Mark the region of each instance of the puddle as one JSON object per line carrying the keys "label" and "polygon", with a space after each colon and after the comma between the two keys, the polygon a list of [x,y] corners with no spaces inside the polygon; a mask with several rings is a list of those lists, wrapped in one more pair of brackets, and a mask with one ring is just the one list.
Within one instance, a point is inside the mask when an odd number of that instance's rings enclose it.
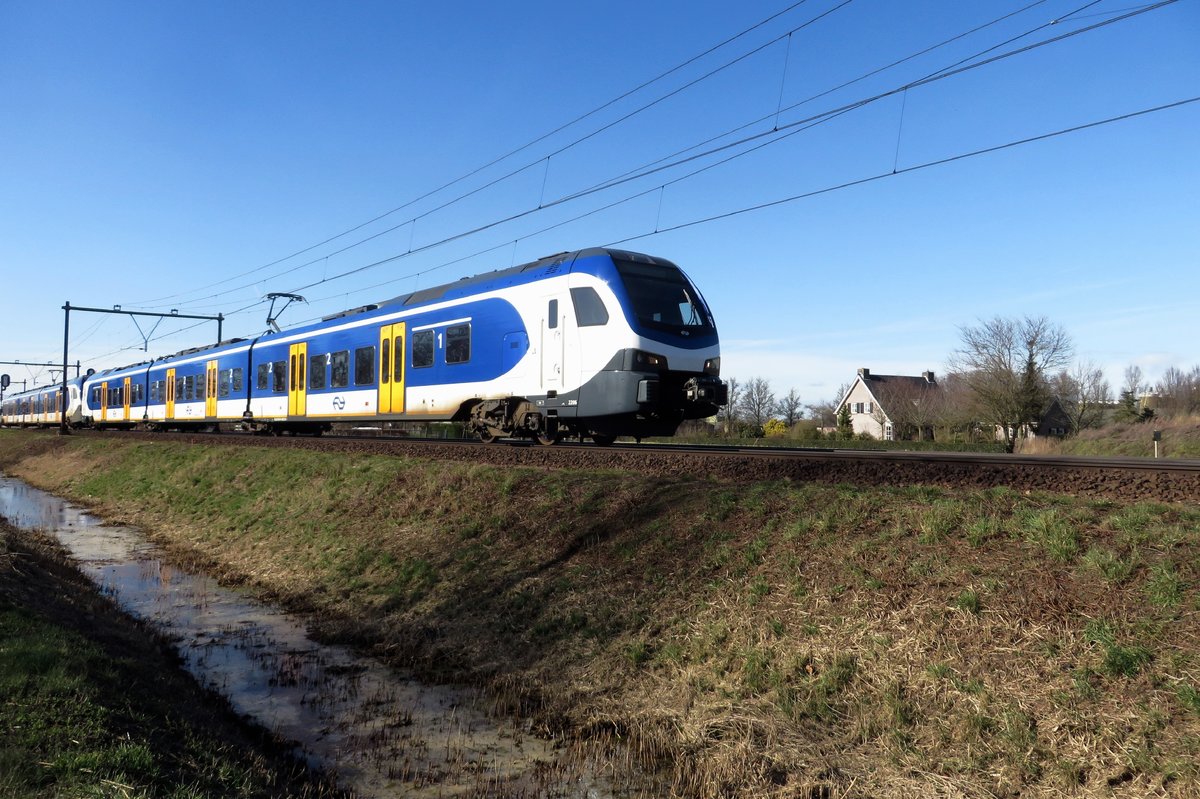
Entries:
{"label": "puddle", "polygon": [[580,774],[551,743],[527,734],[518,721],[498,719],[480,710],[486,700],[469,688],[423,685],[404,674],[342,647],[317,644],[308,637],[302,619],[218,584],[211,577],[182,571],[160,560],[161,552],[130,527],[111,526],[56,497],[0,475],[0,515],[19,528],[43,531],[56,538],[75,557],[81,570],[126,611],[153,624],[175,643],[190,672],[204,685],[225,695],[236,710],[295,744],[300,757],[334,775],[340,785],[363,797],[537,796],[570,799],[619,799],[650,794],[593,774]]}

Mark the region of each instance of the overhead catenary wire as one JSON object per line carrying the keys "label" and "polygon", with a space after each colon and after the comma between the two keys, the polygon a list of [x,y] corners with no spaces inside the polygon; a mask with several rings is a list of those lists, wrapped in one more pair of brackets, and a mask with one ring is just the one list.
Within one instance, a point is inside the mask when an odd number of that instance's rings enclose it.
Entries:
{"label": "overhead catenary wire", "polygon": [[[914,88],[925,86],[1093,31],[1175,3],[1180,0],[1164,0],[1152,6],[1031,44],[972,63],[967,63],[971,58],[960,60],[953,65],[891,89],[786,124],[772,130],[748,136],[738,140],[619,180],[598,185],[467,229],[384,259],[355,267],[288,290],[300,292],[331,281],[345,278],[396,260],[425,252],[574,200],[678,166],[740,146],[760,142],[755,146],[664,184],[675,183],[718,165],[724,164],[821,123]],[[657,185],[646,192],[639,192],[636,196],[659,190]],[[994,45],[983,52],[994,52]],[[290,274],[289,270],[274,277]],[[249,288],[242,286],[231,291]],[[1083,7],[1094,5],[1094,0]]]}
{"label": "overhead catenary wire", "polygon": [[[416,255],[580,198],[660,172],[755,142],[759,144],[716,162],[708,167],[685,175],[685,179],[715,166],[724,164],[809,128],[815,123],[832,119],[902,92],[939,81],[1138,16],[1178,2],[1178,0],[1162,0],[1156,3],[1123,15],[1087,26],[978,61],[973,61],[981,54],[995,51],[994,45],[915,80],[855,101],[673,161],[602,183],[473,227],[383,259],[352,268],[288,290],[299,292],[330,281],[342,279],[402,258]],[[351,245],[297,267],[288,268],[265,279],[274,280],[343,252],[357,245]],[[195,301],[214,299],[251,288],[261,281],[256,281],[200,298]],[[1012,43],[1050,25],[1046,23],[1005,41]],[[392,228],[374,234],[363,241],[374,239],[413,221],[409,220]],[[1090,8],[1100,0],[1092,0],[1079,8]],[[805,104],[808,100],[789,106],[788,110]],[[1071,16],[1074,11],[1057,18],[1061,21]]]}
{"label": "overhead catenary wire", "polygon": [[[797,26],[790,31],[735,57],[695,79],[650,101],[603,126],[582,136],[538,159],[527,163],[410,218],[304,263],[289,268],[268,278],[273,279],[296,272],[330,257],[338,255],[380,238],[397,230],[438,213],[537,166],[545,162],[548,176],[549,159],[558,156],[608,130],[713,77],[837,11],[849,4],[854,0],[843,0],[834,7],[825,11]],[[242,290],[247,286],[239,286],[221,293],[198,298],[194,301],[209,299]],[[557,204],[562,200],[538,206],[532,210]],[[428,248],[413,249],[410,242],[409,253],[415,253]],[[212,285],[221,285],[237,278],[230,278]]]}
{"label": "overhead catenary wire", "polygon": [[[1055,37],[1000,54],[976,63],[966,63],[979,56],[977,54],[967,59],[959,60],[956,64],[938,71],[916,81],[911,82],[887,92],[878,94],[847,105],[799,120],[788,123],[780,132],[786,131],[786,135],[792,135],[805,125],[810,125],[823,119],[830,118],[835,115],[840,115],[869,102],[873,102],[884,97],[919,86],[926,85],[935,81],[945,79],[964,72],[971,69],[975,69],[1028,51],[1032,49],[1061,41],[1067,38],[1081,34],[1100,27],[1113,24],[1140,14],[1155,10],[1173,4],[1179,0],[1165,0],[1161,2],[1137,7],[1130,13],[1089,26],[1065,33]],[[305,285],[295,290],[302,290],[343,278],[353,274],[357,274],[380,265],[393,262],[407,256],[428,250],[436,246],[466,237],[514,220],[527,216],[540,208],[522,212],[488,224],[475,227],[469,230],[430,244],[405,253],[401,253],[360,266],[331,276],[327,275],[320,280]],[[541,230],[518,237],[516,241],[531,237],[540,233],[599,212],[634,198],[643,196],[650,193],[659,192],[660,196],[663,188],[713,166],[710,165],[702,169],[642,191],[614,203],[610,203],[574,217],[561,223],[557,223]],[[692,158],[680,160],[660,169],[652,170],[658,171],[709,155],[741,145],[747,144],[755,139],[764,138],[763,134],[757,134],[753,137],[749,137],[729,145],[706,152]],[[825,193],[829,191],[879,179],[880,175],[874,177],[862,179],[837,186],[818,190],[814,192],[798,195],[793,199]],[[475,256],[469,256],[465,258],[457,259],[441,266],[427,268],[408,276],[387,281],[384,285],[424,274],[446,266],[450,263],[457,263]],[[544,207],[550,207],[587,194],[581,193],[574,195],[569,195],[547,203]],[[897,170],[894,174],[904,174],[915,169],[921,169],[944,162],[940,161]],[[700,223],[707,220],[694,221],[683,225],[663,228],[660,232],[666,232]],[[769,207],[782,201],[773,201],[770,203],[739,210],[732,214],[744,213],[752,209]],[[231,316],[255,307],[261,303],[257,301],[229,314]],[[599,185],[586,193],[588,194],[617,185],[613,183]],[[1061,21],[1078,12],[1078,8],[1076,11],[1059,17],[1054,20],[1053,24],[1061,24]],[[955,160],[959,158],[964,158],[990,151],[984,150],[973,153],[964,154],[948,160]],[[717,163],[726,163],[733,158],[738,157],[745,153],[737,153]],[[1008,147],[1038,139],[1034,139],[1011,143],[1002,147]],[[652,172],[647,171],[630,178],[630,180],[646,176]],[[1039,3],[1028,4],[1024,9],[1032,8],[1045,0],[1039,0]],[[1073,128],[1050,135],[1061,135],[1065,132],[1083,128]],[[1095,1],[1080,7],[1085,9],[1095,5]],[[513,244],[514,239],[506,239],[504,246]],[[479,253],[491,252],[495,247],[489,247]],[[993,46],[984,52],[993,52],[997,46]],[[175,331],[167,335],[175,335],[184,331]],[[788,108],[794,108],[804,103],[798,103]],[[1035,30],[1047,27],[1047,25],[1043,25]],[[760,143],[755,149],[766,144]],[[967,34],[959,34],[955,39]],[[620,241],[628,241],[634,239],[623,239]],[[783,136],[779,136],[777,140],[782,140]],[[987,26],[979,26],[976,30]],[[1008,43],[1017,39],[1009,39]],[[638,238],[652,234],[644,234]],[[1103,122],[1091,124],[1105,124]],[[774,143],[775,139],[768,143]],[[713,217],[715,219],[724,217]],[[901,62],[908,59],[901,59]],[[223,294],[213,296],[223,296]],[[893,174],[889,171],[888,175]],[[877,74],[873,72],[868,74]],[[791,200],[782,200],[786,202]]]}
{"label": "overhead catenary wire", "polygon": [[[1183,107],[1200,101],[1200,95],[1169,103],[999,144],[868,176],[749,206],[630,236],[608,242],[602,246],[611,247],[700,225],[709,224],[738,216],[788,204],[801,200],[848,189],[882,180],[953,163],[1103,126]],[[441,265],[448,266],[508,246],[512,242],[506,241]],[[228,314],[227,319],[261,304],[256,302]],[[398,256],[380,261],[377,265],[395,260]],[[656,188],[641,192],[639,196],[655,192]],[[198,323],[175,332],[183,332],[202,323]],[[574,219],[558,223],[554,227],[578,220]],[[436,267],[416,274],[422,274],[440,267]],[[626,198],[614,204],[625,202],[632,198]],[[115,352],[125,351],[134,347],[127,347]],[[414,277],[410,275],[395,281]],[[318,317],[303,322],[316,321]]]}
{"label": "overhead catenary wire", "polygon": [[[404,203],[363,222],[285,256],[205,287],[212,287],[253,274],[292,259],[358,231],[442,192],[586,120],[658,82],[744,37],[805,4],[809,0],[797,0],[781,10],[772,14],[752,25],[607,101],[510,151]],[[179,294],[146,300],[145,303],[160,302],[186,296],[187,291]],[[505,179],[528,169],[530,164],[501,178]],[[549,155],[559,154],[579,143],[575,142]],[[533,165],[542,161],[540,157]]]}
{"label": "overhead catenary wire", "polygon": [[997,145],[958,154],[809,191],[787,197],[689,221],[658,230],[623,238],[602,246],[612,246],[734,217],[873,182],[1001,151],[1147,115],[1177,108],[1200,101],[1200,95],[1178,101],[1020,139]]}

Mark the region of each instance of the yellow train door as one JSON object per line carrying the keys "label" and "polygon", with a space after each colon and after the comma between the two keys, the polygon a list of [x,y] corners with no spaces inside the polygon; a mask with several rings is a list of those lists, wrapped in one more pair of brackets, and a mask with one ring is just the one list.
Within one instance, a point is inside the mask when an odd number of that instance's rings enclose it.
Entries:
{"label": "yellow train door", "polygon": [[378,410],[379,414],[396,414],[403,413],[405,409],[405,335],[406,323],[398,323],[381,327],[380,334],[379,387]]}
{"label": "yellow train door", "polygon": [[173,420],[175,416],[176,386],[175,368],[169,368],[166,373],[165,388],[165,406],[166,404],[165,417],[168,420]]}
{"label": "yellow train door", "polygon": [[108,395],[108,383],[104,381],[101,385],[100,400],[100,421],[107,421]]}
{"label": "yellow train door", "polygon": [[306,416],[306,385],[307,343],[292,344],[289,351],[289,399],[288,410],[289,416]]}
{"label": "yellow train door", "polygon": [[123,381],[122,399],[123,407],[123,420],[127,422],[130,420],[131,396],[131,377],[126,377]]}
{"label": "yellow train door", "polygon": [[214,418],[217,416],[218,382],[218,360],[211,360],[206,362],[206,382],[205,405],[205,415],[209,418]]}

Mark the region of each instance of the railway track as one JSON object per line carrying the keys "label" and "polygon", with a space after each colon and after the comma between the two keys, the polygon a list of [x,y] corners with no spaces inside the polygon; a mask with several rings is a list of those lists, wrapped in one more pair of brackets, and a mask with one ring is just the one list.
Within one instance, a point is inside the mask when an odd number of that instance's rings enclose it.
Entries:
{"label": "railway track", "polygon": [[926,485],[980,489],[1004,487],[1019,491],[1044,491],[1129,501],[1200,502],[1200,460],[1161,460],[1130,458],[1061,457],[966,453],[946,453],[648,444],[615,445],[610,447],[565,443],[550,447],[518,443],[484,444],[469,440],[339,436],[266,438],[240,434],[177,434],[85,431],[82,435],[259,447],[299,447],[316,450],[366,454],[386,454],[477,463],[514,468],[623,470],[669,479],[705,479],[723,482],[786,480],[869,486],[894,485]]}

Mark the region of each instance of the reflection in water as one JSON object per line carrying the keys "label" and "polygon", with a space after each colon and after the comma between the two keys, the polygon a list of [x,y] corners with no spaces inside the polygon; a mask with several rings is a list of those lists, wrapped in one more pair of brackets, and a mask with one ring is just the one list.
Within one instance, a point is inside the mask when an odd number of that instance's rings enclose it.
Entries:
{"label": "reflection in water", "polygon": [[424,685],[403,674],[341,647],[320,645],[309,639],[299,619],[220,585],[207,576],[187,573],[162,562],[153,546],[130,528],[110,526],[58,498],[9,478],[0,477],[0,514],[16,527],[45,531],[60,541],[77,560],[79,567],[128,613],[151,622],[176,644],[190,672],[206,686],[226,696],[234,708],[297,745],[298,754],[335,775],[340,784],[366,797],[448,797],[472,794],[494,795],[502,786],[514,794],[593,799],[631,795],[595,778],[582,776],[563,765],[551,744],[525,733],[515,721],[506,724],[479,711],[479,693],[466,688]]}

